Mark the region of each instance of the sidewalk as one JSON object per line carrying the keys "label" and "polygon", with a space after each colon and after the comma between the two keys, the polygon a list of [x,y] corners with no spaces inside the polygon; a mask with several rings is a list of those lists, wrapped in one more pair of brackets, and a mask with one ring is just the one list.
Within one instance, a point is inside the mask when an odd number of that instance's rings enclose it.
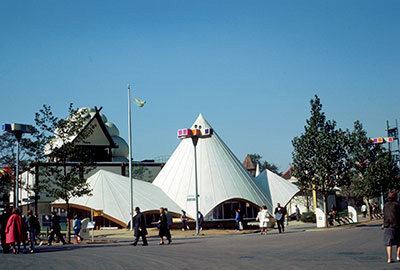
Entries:
{"label": "sidewalk", "polygon": [[[118,242],[123,241],[134,240],[133,232],[128,229],[121,229],[115,230],[98,230],[94,231],[94,241],[114,241]],[[238,231],[231,229],[208,229],[201,231],[199,237],[227,236],[230,235],[253,234],[261,232],[257,229],[250,229],[246,230]],[[289,223],[289,226],[285,226],[285,232],[296,232],[305,231],[308,229],[316,228],[316,225],[313,223],[306,223],[293,221]],[[182,238],[190,238],[195,237],[195,230],[188,230],[184,231],[178,230],[171,230],[171,234],[173,238],[177,239]],[[158,228],[148,228],[148,237],[158,237]],[[279,234],[278,230],[274,228],[268,230],[268,234]],[[90,232],[90,236],[88,240],[90,241],[92,232]]]}
{"label": "sidewalk", "polygon": [[[315,223],[304,223],[300,221],[290,221],[288,227],[285,223],[285,233],[291,233],[309,231],[316,231],[348,228],[352,226],[358,226],[361,224],[366,224],[370,223],[369,217],[365,218],[359,215],[359,223],[347,224],[325,228],[317,228]],[[133,232],[128,229],[111,229],[109,230],[106,229],[102,230],[94,230],[94,240],[101,242],[103,241],[110,242],[133,241],[134,237]],[[237,231],[232,229],[208,229],[200,232],[199,237],[205,237],[226,236],[230,235],[253,234],[261,232],[257,229],[249,229],[241,231]],[[196,237],[195,230],[188,230],[184,231],[178,230],[171,230],[172,237],[176,239]],[[158,237],[158,228],[148,228],[148,237]],[[273,235],[279,233],[276,228],[268,228],[268,234]],[[372,222],[381,222],[381,219],[373,219]],[[90,237],[87,239],[90,243],[92,232],[90,232]]]}

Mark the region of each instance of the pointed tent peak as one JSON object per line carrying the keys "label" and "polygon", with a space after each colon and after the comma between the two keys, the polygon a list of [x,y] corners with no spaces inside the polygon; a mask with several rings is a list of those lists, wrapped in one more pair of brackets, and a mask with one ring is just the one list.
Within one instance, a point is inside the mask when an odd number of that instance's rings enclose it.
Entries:
{"label": "pointed tent peak", "polygon": [[260,167],[258,161],[257,163],[255,176],[256,178],[259,174],[260,176]]}
{"label": "pointed tent peak", "polygon": [[201,113],[199,115],[193,124],[191,128],[193,129],[194,128],[202,129],[206,128],[210,129],[212,128],[210,124],[205,119]]}
{"label": "pointed tent peak", "polygon": [[[284,179],[278,175],[267,169],[263,170],[259,176],[255,177],[254,180],[256,184],[266,195],[270,199],[270,203],[274,208],[278,202],[282,205],[286,205],[299,191],[296,185]],[[272,208],[268,210],[274,210]]]}

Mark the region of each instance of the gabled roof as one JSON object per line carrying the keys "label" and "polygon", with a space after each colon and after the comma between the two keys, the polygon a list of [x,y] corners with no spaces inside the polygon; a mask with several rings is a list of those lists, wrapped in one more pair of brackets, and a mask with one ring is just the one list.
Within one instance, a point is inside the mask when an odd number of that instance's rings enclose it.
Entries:
{"label": "gabled roof", "polygon": [[[115,148],[117,147],[107,129],[99,113],[102,108],[98,109],[95,106],[95,112],[88,122],[84,126],[80,132],[73,138],[72,143],[76,143],[78,145],[107,146],[108,147]],[[82,138],[82,133],[88,128],[93,128],[92,132],[85,138]]]}
{"label": "gabled roof", "polygon": [[247,170],[252,171],[256,170],[256,166],[251,158],[251,157],[248,153],[247,155],[244,161],[243,160],[243,165]]}
{"label": "gabled roof", "polygon": [[278,202],[283,206],[285,206],[299,190],[295,185],[279,176],[267,169],[261,173],[261,174],[254,178],[254,181],[257,185],[264,193],[266,197],[269,201],[269,204],[267,204],[268,210],[272,213]]}
{"label": "gabled roof", "polygon": [[[105,216],[117,223],[124,226],[130,222],[130,182],[128,177],[123,176],[103,170],[100,170],[86,180],[92,190],[92,196],[75,197],[70,199],[69,204],[78,208],[91,209],[102,211]],[[135,179],[133,180],[133,203],[134,207],[140,207],[142,212],[155,211],[159,211],[160,207],[167,207],[172,212],[179,214],[181,211],[180,207],[174,202],[158,187],[150,183]],[[52,205],[62,205],[66,203],[62,200],[57,200]]]}
{"label": "gabled roof", "polygon": [[[214,130],[212,136],[208,138],[200,138],[197,145],[198,188],[199,194],[199,210],[205,215],[222,202],[232,199],[239,199],[248,201],[259,206],[266,204],[267,201],[260,189],[259,189],[246,169],[231,151]],[[194,147],[191,139],[187,138],[182,140],[166,164],[156,178],[153,183],[159,187],[173,200],[192,217],[195,217],[195,203],[193,199],[195,193],[194,158]],[[192,127],[211,128],[209,124],[200,113]]]}
{"label": "gabled roof", "polygon": [[281,175],[281,177],[287,180],[289,180],[292,176],[292,168],[294,167],[290,167],[286,172]]}
{"label": "gabled roof", "polygon": [[[84,145],[101,146],[114,148],[118,147],[113,140],[108,131],[99,113],[102,108],[98,109],[95,106],[95,114],[91,115],[87,122],[83,127],[81,131],[77,134],[69,137],[67,141],[79,145]],[[51,143],[45,146],[45,151],[44,149],[46,155],[51,155],[52,149],[57,148],[61,148],[64,144],[62,139],[57,136],[57,128],[55,131],[55,136]],[[86,138],[82,138],[83,131],[91,126],[93,129],[92,133],[87,136]],[[74,118],[70,115],[69,117]]]}

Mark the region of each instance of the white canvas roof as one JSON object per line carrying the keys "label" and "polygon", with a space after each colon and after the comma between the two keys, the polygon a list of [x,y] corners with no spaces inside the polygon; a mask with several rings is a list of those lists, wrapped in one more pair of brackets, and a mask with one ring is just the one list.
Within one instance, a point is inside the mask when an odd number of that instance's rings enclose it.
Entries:
{"label": "white canvas roof", "polygon": [[[269,203],[266,199],[264,195],[254,182],[252,178],[242,164],[214,131],[213,135],[208,138],[200,138],[197,145],[198,186],[199,196],[199,210],[206,216],[214,207],[223,202],[232,199],[240,199],[248,201],[259,206]],[[187,198],[194,198],[195,191],[194,160],[194,147],[191,139],[187,138],[182,140],[177,148],[154,181],[153,184],[159,187],[173,200],[192,217],[195,217],[195,201]],[[201,114],[200,114],[192,127],[212,128]]]}
{"label": "white canvas roof", "polygon": [[[260,189],[264,192],[270,203],[267,206],[269,211],[272,213],[278,202],[283,206],[285,206],[299,190],[295,185],[267,169],[258,176],[254,178],[254,181]],[[270,208],[269,205],[274,206]]]}
{"label": "white canvas roof", "polygon": [[[92,196],[75,197],[70,200],[70,204],[79,208],[92,209],[102,211],[104,215],[120,224],[128,225],[130,218],[130,187],[129,178],[127,177],[103,170],[99,171],[87,179],[87,181],[92,189]],[[179,206],[174,202],[158,187],[150,183],[134,179],[133,188],[133,203],[134,207],[140,207],[142,212],[153,211],[158,211],[162,207],[167,207],[172,212],[179,214],[181,210]],[[66,203],[62,200],[57,200],[52,205],[63,205]]]}

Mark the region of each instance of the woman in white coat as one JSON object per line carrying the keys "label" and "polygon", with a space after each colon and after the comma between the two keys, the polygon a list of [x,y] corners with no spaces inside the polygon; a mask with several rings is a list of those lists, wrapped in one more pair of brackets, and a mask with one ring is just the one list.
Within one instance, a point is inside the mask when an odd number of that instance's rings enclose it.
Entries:
{"label": "woman in white coat", "polygon": [[262,206],[264,207],[261,207],[256,219],[258,222],[259,220],[259,224],[261,231],[261,235],[266,235],[267,233],[267,227],[269,220],[268,216],[268,212],[266,206]]}

